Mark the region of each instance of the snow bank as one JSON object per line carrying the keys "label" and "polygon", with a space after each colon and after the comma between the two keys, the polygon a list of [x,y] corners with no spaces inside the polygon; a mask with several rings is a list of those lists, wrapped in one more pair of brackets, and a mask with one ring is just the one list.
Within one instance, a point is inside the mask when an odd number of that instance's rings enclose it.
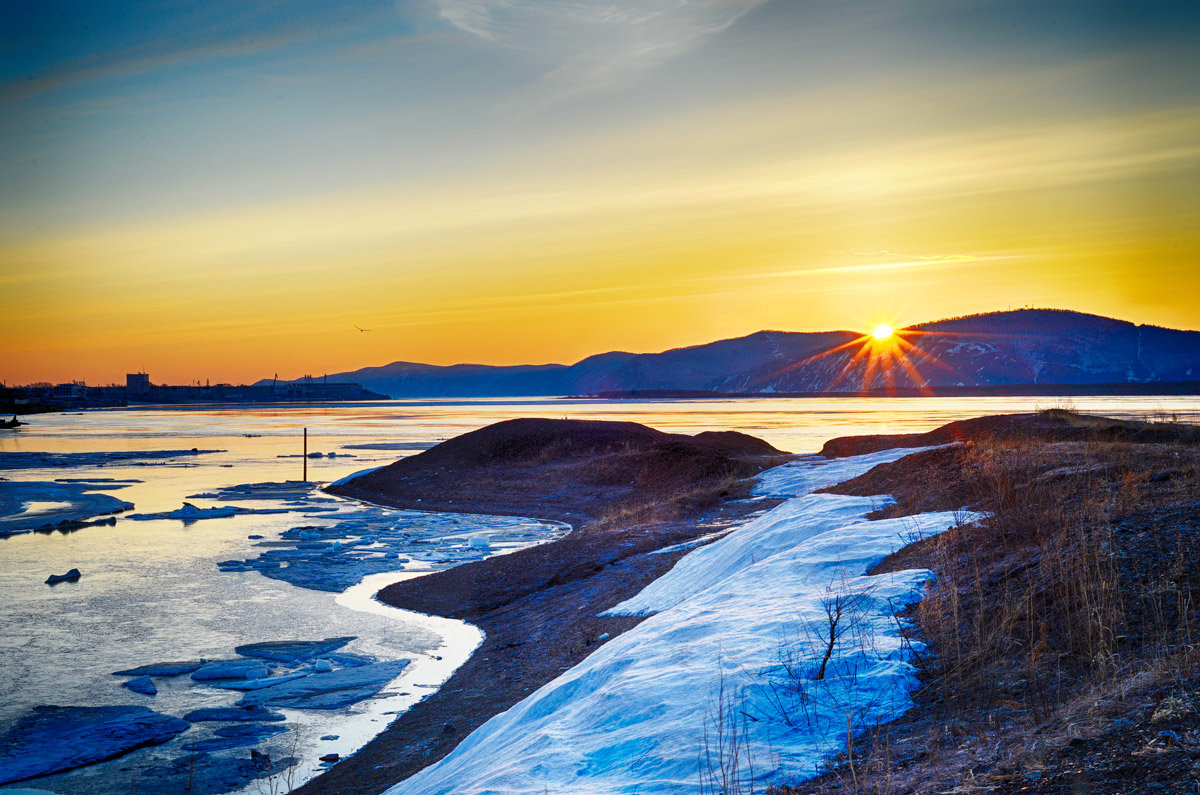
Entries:
{"label": "snow bank", "polygon": [[[846,543],[844,535],[831,532],[846,526],[855,527],[865,514],[892,501],[888,498],[870,498],[824,494],[814,494],[790,500],[736,530],[724,539],[696,550],[683,558],[667,573],[650,584],[636,596],[606,611],[607,615],[649,615],[667,610],[776,554],[795,549],[818,536],[836,546]],[[828,583],[830,575],[818,564],[827,563],[841,571],[855,568],[854,564],[884,556],[905,543],[911,533],[936,533],[945,528],[943,515],[932,514],[912,519],[912,527],[907,526],[909,519],[867,523],[863,528],[884,528],[883,547],[865,544],[865,534],[857,539],[857,544],[831,550],[833,557],[830,561],[812,560],[813,576]]]}
{"label": "snow bank", "polygon": [[764,496],[785,497],[800,496],[863,474],[878,465],[892,462],[911,454],[936,448],[936,446],[919,448],[901,448],[879,451],[863,455],[832,459],[814,455],[762,472],[753,493]]}
{"label": "snow bank", "polygon": [[[826,757],[844,747],[847,732],[897,717],[911,705],[908,694],[916,683],[894,613],[919,597],[930,573],[912,570],[868,578],[866,569],[918,535],[930,535],[973,517],[944,512],[874,522],[863,517],[882,500],[838,495],[810,495],[793,499],[708,546],[687,555],[667,574],[610,613],[656,614],[606,644],[586,660],[475,731],[445,759],[388,791],[394,793],[641,793],[696,791],[736,759],[743,774],[753,770],[762,785],[780,774],[794,779],[814,774]],[[906,450],[833,461],[806,461],[766,473],[763,483],[776,492],[835,482],[914,451]],[[836,643],[827,649],[831,616],[836,616]]]}
{"label": "snow bank", "polygon": [[352,473],[330,483],[329,486],[341,486],[355,479],[379,470],[385,468],[388,464],[375,467],[359,470]]}

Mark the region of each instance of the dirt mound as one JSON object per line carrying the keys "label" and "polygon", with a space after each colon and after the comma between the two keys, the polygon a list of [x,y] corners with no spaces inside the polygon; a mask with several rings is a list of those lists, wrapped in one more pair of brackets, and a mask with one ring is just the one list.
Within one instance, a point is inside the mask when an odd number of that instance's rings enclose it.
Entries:
{"label": "dirt mound", "polygon": [[654,500],[675,505],[686,514],[688,494],[706,490],[707,485],[723,485],[752,476],[785,455],[760,439],[736,432],[706,432],[693,436],[665,433],[636,423],[526,418],[501,422],[463,435],[329,490],[333,493],[396,507],[527,515],[582,524],[599,518],[621,502]]}
{"label": "dirt mound", "polygon": [[1045,442],[1113,442],[1120,441],[1141,444],[1200,443],[1200,427],[1177,424],[1119,420],[1081,414],[1066,410],[1049,410],[1026,414],[995,415],[952,422],[926,433],[855,436],[840,437],[827,441],[820,453],[828,457],[843,457],[894,448],[918,447],[970,441],[998,441],[1037,440]]}

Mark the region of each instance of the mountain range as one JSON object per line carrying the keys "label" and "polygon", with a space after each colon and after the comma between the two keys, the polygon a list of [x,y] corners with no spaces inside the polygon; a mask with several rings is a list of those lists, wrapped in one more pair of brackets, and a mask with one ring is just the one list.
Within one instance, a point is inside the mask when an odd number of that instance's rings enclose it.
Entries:
{"label": "mountain range", "polygon": [[882,340],[851,331],[804,332],[760,331],[746,336],[655,353],[607,352],[570,364],[499,366],[472,364],[440,366],[400,361],[326,376],[327,380],[352,382],[395,398],[551,396],[657,391],[739,393],[849,393],[1027,385],[1149,384],[1200,380],[1200,331],[1176,330],[1065,310],[1025,309],[952,318],[898,329],[893,337]]}

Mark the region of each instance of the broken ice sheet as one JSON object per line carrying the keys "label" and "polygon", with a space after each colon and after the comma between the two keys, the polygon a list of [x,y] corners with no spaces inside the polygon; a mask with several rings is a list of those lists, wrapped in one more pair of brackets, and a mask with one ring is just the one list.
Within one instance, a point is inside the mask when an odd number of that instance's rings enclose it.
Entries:
{"label": "broken ice sheet", "polygon": [[133,504],[104,493],[96,493],[101,489],[107,490],[123,488],[128,484],[114,483],[27,481],[0,481],[0,538],[73,523],[132,509]]}

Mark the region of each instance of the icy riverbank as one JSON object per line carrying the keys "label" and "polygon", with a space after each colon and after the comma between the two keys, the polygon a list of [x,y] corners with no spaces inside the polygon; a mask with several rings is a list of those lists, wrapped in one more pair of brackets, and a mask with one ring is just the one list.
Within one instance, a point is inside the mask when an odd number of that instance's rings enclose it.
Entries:
{"label": "icy riverbank", "polygon": [[803,493],[856,475],[913,451],[905,450],[832,461],[815,458],[764,472],[762,491],[796,496],[715,542],[682,558],[675,568],[611,613],[654,614],[635,628],[611,640],[584,661],[470,735],[447,758],[391,789],[392,793],[481,793],[485,792],[638,793],[696,790],[711,776],[739,767],[743,775],[803,777],[815,773],[824,758],[844,746],[847,731],[895,718],[906,709],[915,680],[895,613],[920,596],[929,572],[913,570],[868,578],[865,570],[900,546],[975,517],[947,512],[869,522],[864,516],[890,499]]}
{"label": "icy riverbank", "polygon": [[[51,791],[111,791],[137,781],[137,791],[167,791],[188,786],[195,792],[255,791],[263,775],[296,786],[328,767],[319,757],[352,755],[398,713],[437,688],[482,640],[479,631],[461,623],[388,608],[370,597],[390,582],[558,537],[569,528],[515,517],[449,516],[371,506],[322,495],[315,484],[294,481],[232,485],[201,476],[170,479],[174,492],[153,497],[184,508],[115,516],[81,534],[15,535],[4,540],[10,564],[1,581],[11,614],[3,645],[11,650],[0,665],[0,731],[13,755],[0,757],[0,781],[38,776],[32,783]],[[96,492],[119,489],[146,494],[151,483],[135,478],[83,477],[53,481],[0,481],[0,514],[8,514],[10,529],[28,530],[71,513],[74,523],[100,512],[133,508],[133,503]],[[323,638],[330,630],[359,636],[350,651],[319,648],[299,638]],[[83,579],[55,592],[40,584],[46,572],[81,567]],[[307,648],[299,657],[260,659],[264,643],[274,649]],[[38,590],[21,585],[36,566]],[[64,754],[59,739],[68,737],[79,752]],[[173,729],[161,733],[154,719]],[[124,682],[110,674],[129,671]],[[98,630],[79,635],[81,625]]]}

